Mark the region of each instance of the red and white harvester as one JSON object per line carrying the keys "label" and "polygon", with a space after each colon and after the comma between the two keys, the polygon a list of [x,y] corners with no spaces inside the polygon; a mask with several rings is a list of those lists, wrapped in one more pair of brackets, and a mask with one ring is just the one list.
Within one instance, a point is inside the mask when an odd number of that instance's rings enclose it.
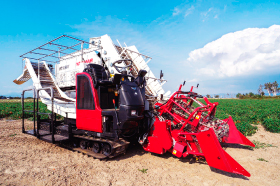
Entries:
{"label": "red and white harvester", "polygon": [[[190,91],[182,91],[180,85],[179,90],[171,95],[163,90],[162,85],[167,81],[162,78],[163,73],[158,80],[147,65],[151,58],[140,53],[135,46],[123,46],[114,44],[108,35],[92,38],[88,42],[68,36],[63,35],[22,55],[24,65],[23,74],[13,81],[17,84],[22,84],[32,78],[34,88],[22,91],[22,132],[76,151],[79,151],[99,159],[112,158],[125,152],[129,143],[137,141],[143,146],[144,150],[154,153],[161,154],[168,152],[179,158],[191,155],[199,159],[205,159],[209,166],[228,172],[250,177],[249,173],[228,154],[221,148],[221,143],[235,143],[254,147],[254,144],[238,131],[231,117],[223,120],[215,118],[218,103],[212,103],[205,97],[194,92],[192,87]],[[26,91],[33,91],[34,107],[32,111],[25,110],[24,101],[24,95]],[[25,131],[24,119],[29,112],[34,118],[34,129]],[[39,113],[39,98],[51,112],[47,113]],[[57,114],[64,117],[63,121],[55,119]],[[43,115],[49,115],[48,119],[41,119]],[[202,97],[205,103],[200,102]]]}

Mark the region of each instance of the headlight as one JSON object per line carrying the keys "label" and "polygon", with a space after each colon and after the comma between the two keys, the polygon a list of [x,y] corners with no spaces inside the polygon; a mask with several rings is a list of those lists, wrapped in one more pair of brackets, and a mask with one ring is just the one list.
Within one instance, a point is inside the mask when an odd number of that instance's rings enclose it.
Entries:
{"label": "headlight", "polygon": [[131,110],[131,116],[136,116],[137,115],[136,110]]}

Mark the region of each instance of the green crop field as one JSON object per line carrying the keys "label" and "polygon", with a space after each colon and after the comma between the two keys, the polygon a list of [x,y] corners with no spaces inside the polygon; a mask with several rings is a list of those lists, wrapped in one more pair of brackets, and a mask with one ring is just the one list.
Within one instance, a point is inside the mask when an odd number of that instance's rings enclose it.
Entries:
{"label": "green crop field", "polygon": [[[211,102],[218,102],[216,117],[222,119],[232,116],[233,120],[234,120],[239,131],[246,135],[251,135],[255,133],[257,129],[256,125],[264,125],[265,129],[271,132],[280,132],[280,99],[210,99]],[[0,118],[17,119],[22,119],[21,100],[11,99],[13,100],[0,100]],[[33,99],[29,99],[25,101],[25,110],[33,110]],[[39,101],[39,112],[49,112],[44,104]],[[32,113],[26,113],[25,118],[32,118]],[[47,117],[46,115],[41,117]]]}
{"label": "green crop field", "polygon": [[265,129],[271,132],[275,132],[280,133],[280,99],[210,99],[210,102],[219,102],[217,109],[216,118],[224,119],[231,115],[234,120],[239,131],[246,135],[251,135],[255,133],[257,128],[256,125],[261,124],[265,127]]}
{"label": "green crop field", "polygon": [[[1,101],[0,99],[0,118],[14,119],[22,119],[22,107],[21,100],[19,99],[9,99],[11,100],[6,99],[2,99]],[[24,110],[32,110],[33,112],[33,99],[26,99],[24,105]],[[39,112],[44,113],[51,113],[47,108],[45,104],[44,104],[39,101]],[[32,120],[33,118],[33,113],[26,112],[24,117],[29,119]],[[42,115],[41,117],[42,119],[46,119],[49,117],[46,115]],[[62,117],[57,117],[60,118]]]}

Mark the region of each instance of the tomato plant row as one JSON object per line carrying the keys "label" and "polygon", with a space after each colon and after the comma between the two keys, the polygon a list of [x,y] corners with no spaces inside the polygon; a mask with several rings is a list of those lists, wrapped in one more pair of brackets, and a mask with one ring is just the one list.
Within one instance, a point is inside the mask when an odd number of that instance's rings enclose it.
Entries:
{"label": "tomato plant row", "polygon": [[210,99],[211,102],[218,102],[219,104],[217,108],[216,117],[222,119],[232,116],[233,120],[234,120],[239,131],[246,135],[251,135],[255,133],[258,128],[254,125],[261,124],[265,127],[265,129],[271,132],[280,132],[280,99],[241,99],[243,100],[237,99]]}
{"label": "tomato plant row", "polygon": [[[16,102],[9,102],[5,101],[7,102],[0,102],[0,118],[17,119],[22,119],[22,105],[20,101]],[[44,104],[40,102],[39,103],[39,112],[44,113],[52,113],[46,108],[48,107]],[[25,102],[24,106],[24,110],[29,110],[33,111],[33,102]],[[32,120],[33,120],[33,113],[27,112],[26,111],[24,117],[29,119]],[[47,119],[49,117],[46,115],[41,115],[40,117],[43,119]],[[61,118],[60,116],[59,118]]]}

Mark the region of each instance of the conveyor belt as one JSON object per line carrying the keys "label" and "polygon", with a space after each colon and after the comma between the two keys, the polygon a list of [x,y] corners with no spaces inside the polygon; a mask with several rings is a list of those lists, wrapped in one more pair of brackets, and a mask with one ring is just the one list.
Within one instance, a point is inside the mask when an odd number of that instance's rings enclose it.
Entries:
{"label": "conveyor belt", "polygon": [[[25,61],[25,65],[23,73],[13,82],[19,85],[23,84],[23,83],[29,81],[27,80],[32,79],[35,89],[38,90],[43,88],[47,88],[45,89],[40,91],[38,96],[41,98],[42,103],[46,104],[48,109],[52,110],[53,107],[54,112],[65,117],[67,116],[69,118],[75,119],[76,117],[76,112],[75,99],[69,97],[61,90],[60,89],[56,83],[54,78],[50,70],[48,65],[44,62],[36,63],[30,62],[30,60],[26,58]],[[51,96],[51,90],[50,88],[54,89],[53,90],[53,96],[54,100],[52,105]]]}
{"label": "conveyor belt", "polygon": [[[40,63],[38,68],[38,63],[31,63],[32,66],[38,78],[38,74],[39,74],[39,78],[42,88],[48,87],[52,87],[54,92],[54,98],[62,101],[69,102],[73,102],[72,100],[68,99],[62,97],[57,88],[57,87],[52,79],[51,74],[50,76],[50,71],[47,69],[46,68],[45,64]],[[50,95],[51,95],[50,89],[45,91]]]}

